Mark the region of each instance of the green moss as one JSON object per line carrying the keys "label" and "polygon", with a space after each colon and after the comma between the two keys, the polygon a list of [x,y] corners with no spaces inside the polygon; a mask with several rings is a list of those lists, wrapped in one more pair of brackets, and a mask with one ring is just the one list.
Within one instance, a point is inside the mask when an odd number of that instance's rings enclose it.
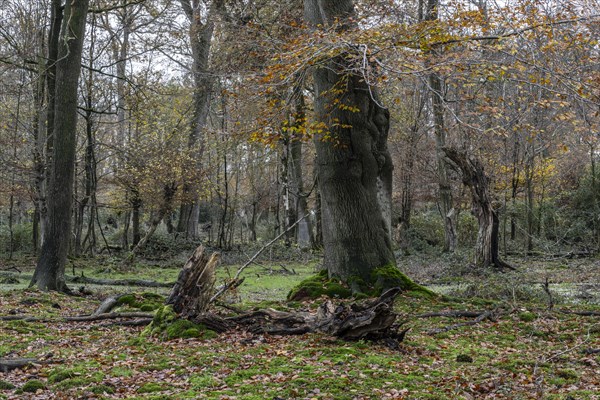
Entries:
{"label": "green moss", "polygon": [[101,382],[104,378],[104,374],[101,372],[95,372],[90,375],[84,376],[76,376],[65,379],[57,383],[56,387],[64,390],[74,388],[82,388],[87,386],[92,383],[96,383]]}
{"label": "green moss", "polygon": [[434,292],[414,282],[393,265],[389,265],[380,268],[376,268],[371,274],[369,282],[366,282],[362,277],[354,276],[349,278],[346,286],[343,282],[338,279],[328,277],[327,270],[322,270],[317,274],[304,280],[290,291],[288,295],[288,300],[301,300],[317,298],[321,296],[345,298],[354,297],[358,299],[369,297],[379,296],[385,290],[395,287],[400,287],[403,291],[412,293],[415,297],[421,296],[426,298],[437,297]]}
{"label": "green moss", "polygon": [[519,319],[524,322],[530,322],[534,321],[537,317],[535,313],[529,312],[525,311],[527,312],[523,312],[519,313]]}
{"label": "green moss", "polygon": [[71,370],[56,370],[51,373],[48,378],[48,383],[53,384],[75,377],[75,372]]}
{"label": "green moss", "polygon": [[139,388],[137,390],[138,393],[152,393],[159,392],[165,390],[161,384],[157,383],[150,382],[152,383],[147,383],[143,385]]}
{"label": "green moss", "polygon": [[564,379],[568,381],[574,381],[578,379],[579,375],[574,371],[570,369],[560,369],[555,372],[556,376],[560,378]]}
{"label": "green moss", "polygon": [[437,294],[429,289],[417,284],[400,271],[395,265],[389,265],[377,268],[371,273],[371,282],[373,282],[375,293],[373,294],[378,295],[386,290],[394,287],[398,287],[404,291],[408,292],[417,293],[426,297],[437,297]]}
{"label": "green moss", "polygon": [[174,311],[171,305],[167,305],[158,309],[151,324],[142,331],[142,336],[154,336],[159,337],[164,340],[170,340],[178,338],[204,338],[206,339],[216,337],[216,333],[210,330],[201,324],[197,324],[185,319],[180,319]]}
{"label": "green moss", "polygon": [[289,292],[287,299],[291,301],[297,301],[322,297],[321,296],[341,298],[348,298],[352,296],[352,291],[338,280],[334,278],[329,278],[326,270],[322,270],[317,274],[302,281]]}
{"label": "green moss", "polygon": [[118,300],[118,305],[123,306],[125,305],[134,308],[147,312],[156,310],[163,306],[164,302],[164,297],[158,294],[147,292],[139,294],[129,294],[121,296]]}
{"label": "green moss", "polygon": [[15,388],[15,386],[11,383],[7,381],[3,380],[0,380],[0,390],[10,390]]}
{"label": "green moss", "polygon": [[23,392],[34,393],[41,389],[45,389],[45,385],[42,381],[34,379],[27,382],[23,385],[21,389]]}
{"label": "green moss", "polygon": [[115,392],[114,388],[110,386],[102,384],[100,384],[90,388],[89,391],[95,394],[101,395],[104,394],[114,394]]}

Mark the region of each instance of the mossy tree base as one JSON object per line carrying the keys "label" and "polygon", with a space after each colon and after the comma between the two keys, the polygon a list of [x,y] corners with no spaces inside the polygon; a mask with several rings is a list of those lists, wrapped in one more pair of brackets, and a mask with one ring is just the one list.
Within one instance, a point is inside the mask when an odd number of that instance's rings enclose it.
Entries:
{"label": "mossy tree base", "polygon": [[390,265],[377,268],[371,273],[369,283],[359,277],[352,277],[345,283],[334,277],[329,277],[326,270],[321,271],[317,274],[303,281],[291,290],[287,298],[291,301],[298,301],[310,299],[315,299],[323,296],[331,298],[349,298],[353,296],[357,298],[372,297],[377,297],[387,290],[393,288],[398,288],[403,292],[412,292],[419,295],[424,295],[428,297],[437,297],[436,293],[414,282],[394,266]]}
{"label": "mossy tree base", "polygon": [[205,325],[191,321],[187,319],[183,319],[178,316],[171,305],[166,305],[157,310],[152,322],[142,332],[142,336],[151,336],[158,337],[164,340],[170,340],[180,338],[200,338],[207,339],[217,336],[213,330],[208,329]]}

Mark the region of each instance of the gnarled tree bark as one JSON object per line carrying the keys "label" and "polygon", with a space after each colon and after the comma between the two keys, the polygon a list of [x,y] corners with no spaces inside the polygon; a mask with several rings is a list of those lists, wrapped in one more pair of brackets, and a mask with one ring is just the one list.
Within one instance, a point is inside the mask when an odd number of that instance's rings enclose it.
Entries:
{"label": "gnarled tree bark", "polygon": [[[317,134],[315,142],[322,210],[323,228],[324,264],[330,275],[349,282],[359,278],[368,283],[372,278],[372,273],[376,268],[396,264],[391,242],[391,195],[393,166],[387,147],[389,124],[389,111],[381,105],[375,88],[369,86],[362,74],[356,73],[344,54],[325,60],[313,71],[315,95],[315,112],[317,122],[327,128],[329,138]],[[340,30],[353,28],[354,7],[352,0],[305,0],[305,18],[316,30],[341,22]],[[361,290],[357,286],[352,290]]]}
{"label": "gnarled tree bark", "polygon": [[472,202],[473,212],[477,219],[479,227],[476,245],[475,256],[475,264],[480,267],[493,266],[499,268],[504,268],[515,269],[512,266],[500,259],[499,254],[499,219],[495,209],[494,209],[489,191],[489,177],[484,173],[484,168],[480,161],[475,157],[455,148],[449,147],[444,147],[443,150],[446,156],[453,166],[462,173],[463,183],[470,188],[472,196]]}

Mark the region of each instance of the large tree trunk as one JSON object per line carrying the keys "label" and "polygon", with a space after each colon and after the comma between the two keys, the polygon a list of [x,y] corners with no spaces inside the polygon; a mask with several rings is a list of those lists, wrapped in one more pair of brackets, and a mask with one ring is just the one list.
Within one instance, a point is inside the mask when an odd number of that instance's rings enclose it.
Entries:
{"label": "large tree trunk", "polygon": [[77,111],[77,89],[80,72],[82,49],[88,5],[88,0],[74,0],[67,2],[64,8],[64,17],[59,42],[59,50],[56,67],[56,84],[54,118],[54,138],[52,172],[48,197],[48,234],[45,236],[37,266],[30,286],[37,285],[41,290],[67,291],[64,274],[70,234],[72,199],[76,145]]}
{"label": "large tree trunk", "polygon": [[[347,282],[355,282],[360,279],[367,283],[371,282],[373,271],[379,267],[396,264],[391,242],[391,195],[393,166],[387,147],[387,140],[389,125],[389,111],[380,105],[375,88],[369,87],[362,76],[351,71],[346,58],[342,55],[320,65],[313,73],[315,92],[315,111],[317,122],[327,127],[330,138],[317,135],[315,141],[323,217],[324,266],[330,274]],[[305,15],[309,23],[315,26],[329,26],[337,20],[348,22],[345,27],[352,25],[353,3],[349,0],[305,0]],[[349,107],[338,107],[338,103]]]}
{"label": "large tree trunk", "polygon": [[492,201],[489,191],[489,179],[486,175],[482,164],[477,158],[455,148],[445,147],[443,150],[449,160],[459,169],[462,174],[464,184],[470,188],[472,196],[472,206],[479,225],[474,262],[479,267],[493,266],[499,268],[508,268],[512,269],[514,268],[499,258],[499,220],[496,212],[493,207]]}
{"label": "large tree trunk", "polygon": [[203,131],[207,122],[213,83],[212,75],[208,71],[211,43],[214,30],[214,20],[215,5],[212,6],[204,24],[201,12],[202,8],[198,4],[200,0],[179,0],[190,23],[189,34],[193,60],[192,71],[194,80],[193,103],[193,114],[191,122],[188,146],[193,153],[195,164],[194,171],[191,175],[193,180],[185,182],[182,189],[183,193],[183,203],[180,208],[179,219],[177,227],[177,231],[185,234],[187,239],[195,239],[198,234],[199,204],[198,193],[201,159],[204,148]]}

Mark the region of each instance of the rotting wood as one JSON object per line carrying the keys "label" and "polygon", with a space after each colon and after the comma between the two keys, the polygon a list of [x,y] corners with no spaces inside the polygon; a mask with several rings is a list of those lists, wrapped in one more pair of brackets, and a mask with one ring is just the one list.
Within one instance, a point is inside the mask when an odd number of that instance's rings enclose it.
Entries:
{"label": "rotting wood", "polygon": [[92,315],[97,315],[104,314],[108,313],[118,306],[121,298],[127,295],[128,294],[120,294],[122,295],[113,296],[106,298],[94,312]]}
{"label": "rotting wood", "polygon": [[9,359],[0,359],[0,372],[6,373],[12,370],[17,369],[23,368],[30,365],[40,363],[40,360],[33,358],[11,358]]}
{"label": "rotting wood", "polygon": [[180,272],[177,282],[174,284],[170,294],[165,304],[173,306],[173,310],[185,318],[192,317],[202,313],[206,310],[210,302],[215,280],[215,269],[220,261],[220,253],[214,253],[209,256],[205,251],[204,246],[199,246],[188,260]]}
{"label": "rotting wood", "polygon": [[320,332],[347,340],[372,339],[372,340],[391,339],[400,342],[408,329],[399,330],[401,324],[396,324],[398,315],[393,312],[393,301],[401,291],[399,288],[392,288],[382,294],[379,298],[362,303],[336,304],[329,300],[322,304],[315,313],[301,312],[286,312],[270,309],[260,310],[229,318],[227,320],[254,333],[262,333],[282,335],[294,335],[315,332]]}

